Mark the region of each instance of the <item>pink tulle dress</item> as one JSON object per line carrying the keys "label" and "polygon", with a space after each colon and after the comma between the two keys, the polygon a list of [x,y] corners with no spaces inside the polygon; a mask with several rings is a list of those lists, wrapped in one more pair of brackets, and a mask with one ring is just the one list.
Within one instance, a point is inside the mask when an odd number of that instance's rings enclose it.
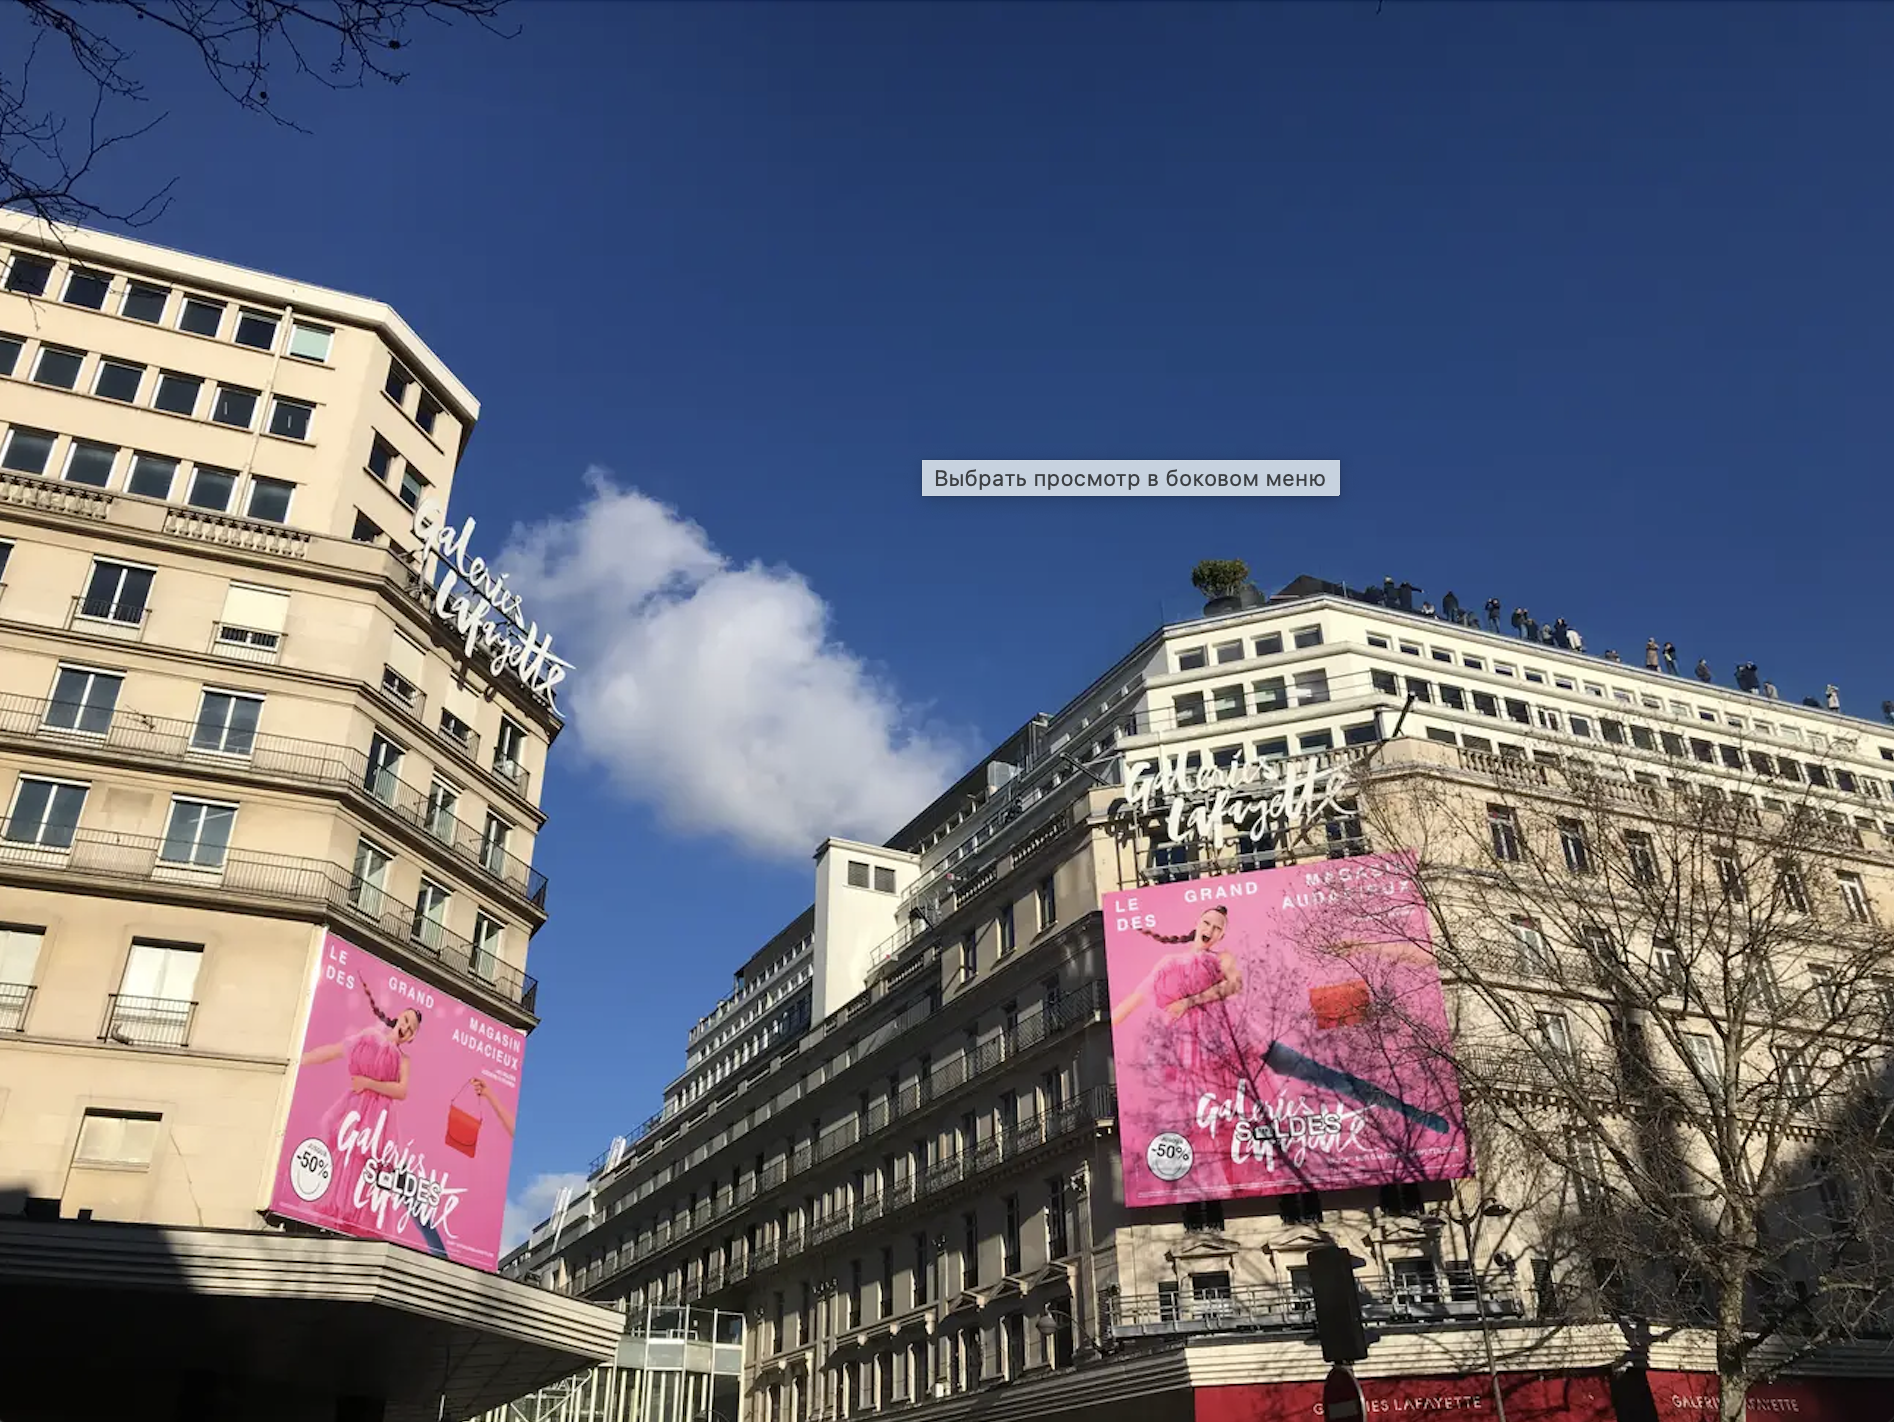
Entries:
{"label": "pink tulle dress", "polygon": [[[1158,1011],[1164,1014],[1176,1002],[1203,992],[1223,980],[1224,972],[1219,952],[1198,950],[1169,957],[1159,963],[1153,973],[1151,994]],[[1185,1077],[1193,1076],[1209,1064],[1205,1044],[1200,1033],[1205,1024],[1201,1007],[1188,1009],[1177,1019],[1164,1018],[1175,1054],[1176,1070]]]}
{"label": "pink tulle dress", "polygon": [[[393,1098],[377,1092],[349,1090],[333,1104],[322,1120],[323,1138],[336,1153],[336,1179],[323,1202],[323,1210],[342,1224],[372,1227],[375,1215],[369,1204],[356,1205],[356,1185],[366,1160],[366,1140],[376,1137],[382,1145],[398,1140]],[[351,1037],[344,1059],[350,1077],[362,1077],[392,1084],[400,1079],[403,1056],[398,1046],[384,1030],[370,1027]],[[355,1129],[365,1141],[344,1158],[338,1141],[345,1121],[351,1111],[359,1114]],[[375,1126],[386,1117],[377,1138]]]}

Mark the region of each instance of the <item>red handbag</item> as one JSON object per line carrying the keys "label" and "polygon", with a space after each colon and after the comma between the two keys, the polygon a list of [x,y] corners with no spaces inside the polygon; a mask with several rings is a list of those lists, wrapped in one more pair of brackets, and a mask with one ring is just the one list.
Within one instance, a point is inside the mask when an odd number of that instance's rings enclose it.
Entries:
{"label": "red handbag", "polygon": [[468,1112],[457,1105],[458,1097],[472,1085],[474,1079],[470,1079],[450,1102],[446,1129],[445,1142],[447,1146],[471,1158],[475,1156],[482,1117],[476,1112]]}
{"label": "red handbag", "polygon": [[1318,1030],[1329,1030],[1339,1027],[1359,1025],[1368,1019],[1371,1000],[1368,986],[1364,981],[1357,980],[1311,988],[1309,995]]}

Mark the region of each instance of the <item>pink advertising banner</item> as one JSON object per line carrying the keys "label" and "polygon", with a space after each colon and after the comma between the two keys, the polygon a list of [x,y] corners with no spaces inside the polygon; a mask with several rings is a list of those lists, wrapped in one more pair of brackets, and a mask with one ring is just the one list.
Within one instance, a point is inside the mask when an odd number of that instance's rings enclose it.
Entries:
{"label": "pink advertising banner", "polygon": [[1404,855],[1354,858],[1159,885],[1104,895],[1103,905],[1127,1204],[1137,1206],[1463,1178],[1472,1169],[1457,1080],[1446,1057],[1447,1021],[1428,920]]}
{"label": "pink advertising banner", "polygon": [[520,1086],[524,1036],[331,932],[324,942],[270,1206],[273,1213],[354,1236],[389,1241],[491,1272],[497,1264]]}

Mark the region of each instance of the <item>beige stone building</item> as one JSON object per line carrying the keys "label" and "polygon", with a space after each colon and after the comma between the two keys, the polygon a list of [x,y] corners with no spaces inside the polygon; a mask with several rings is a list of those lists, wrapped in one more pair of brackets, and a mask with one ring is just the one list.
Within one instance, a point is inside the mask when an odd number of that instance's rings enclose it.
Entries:
{"label": "beige stone building", "polygon": [[[538,1023],[528,944],[546,917],[546,877],[532,866],[546,753],[560,726],[555,709],[515,675],[494,675],[434,613],[415,511],[445,504],[480,406],[397,312],[381,303],[122,238],[0,216],[0,1312],[50,1325],[10,1335],[0,1400],[9,1417],[107,1415],[116,1388],[150,1409],[175,1390],[198,1398],[193,1416],[376,1416],[383,1399],[434,1415],[443,1388],[457,1409],[578,1364],[599,1341],[593,1313],[386,1244],[282,1235],[265,1216],[317,953],[327,927],[522,1032]],[[334,1364],[364,1327],[396,1345]],[[76,1367],[95,1389],[76,1413],[58,1405]],[[149,1342],[99,1350],[100,1331]]]}
{"label": "beige stone building", "polygon": [[[919,1418],[1280,1419],[1318,1415],[1325,1364],[1312,1343],[1307,1250],[1332,1239],[1362,1258],[1368,1318],[1382,1335],[1361,1370],[1378,1411],[1493,1411],[1499,1377],[1512,1422],[1605,1421],[1629,1360],[1695,1412],[1712,1349],[1687,1318],[1632,1361],[1623,1332],[1582,1306],[1577,1264],[1542,1226],[1543,1170],[1491,1150],[1468,1181],[1128,1207],[1100,903],[1144,885],[1292,864],[1319,876],[1364,852],[1424,848],[1473,866],[1527,842],[1577,876],[1585,866],[1555,772],[1586,757],[1609,766],[1623,808],[1589,833],[1635,829],[1673,785],[1775,818],[1794,800],[1831,832],[1832,853],[1807,867],[1807,903],[1859,928],[1894,911],[1894,730],[1369,603],[1307,579],[1275,598],[1159,629],[1055,714],[1035,717],[883,846],[829,840],[816,854],[814,903],[743,963],[731,994],[688,1030],[685,1067],[656,1114],[593,1161],[586,1186],[505,1267],[550,1289],[625,1307],[629,1336],[615,1364],[519,1404],[513,1414],[554,1422],[678,1422],[697,1413],[664,1403],[690,1392],[648,1349],[655,1317],[745,1315],[742,1418],[778,1422],[911,1412]],[[1258,765],[1269,775],[1362,766],[1354,793],[1309,804],[1299,825],[1233,830],[1219,852],[1160,831],[1163,813],[1127,813],[1128,783],[1161,760],[1187,771]],[[1540,1009],[1487,1083],[1531,1093],[1562,1049],[1574,1064],[1608,1052],[1609,997],[1542,967],[1549,928],[1504,915],[1492,924],[1490,972]],[[1783,961],[1781,1022],[1822,991],[1816,965]],[[1890,1374],[1878,1343],[1830,1355],[1826,1371]],[[1455,805],[1464,843],[1399,844]],[[1848,1416],[1841,1395],[1783,1393],[1811,1415]],[[1372,797],[1418,788],[1423,799],[1392,819]],[[1633,948],[1662,972],[1661,946],[1646,935]]]}

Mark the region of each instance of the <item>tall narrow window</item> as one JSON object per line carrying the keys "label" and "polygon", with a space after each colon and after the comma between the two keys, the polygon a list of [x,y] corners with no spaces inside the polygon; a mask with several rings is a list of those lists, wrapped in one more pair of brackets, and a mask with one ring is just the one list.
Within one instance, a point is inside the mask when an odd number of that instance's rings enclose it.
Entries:
{"label": "tall narrow window", "polygon": [[524,778],[523,754],[526,737],[524,729],[510,719],[503,716],[495,739],[493,765],[496,772],[514,784],[523,784]]}
{"label": "tall narrow window", "polygon": [[165,863],[202,868],[222,868],[236,811],[233,805],[179,797],[173,799],[166,833],[158,858]]}
{"label": "tall narrow window", "polygon": [[428,830],[438,838],[451,843],[458,826],[457,810],[459,795],[458,789],[446,781],[437,778],[432,782],[428,799],[426,822]]}
{"label": "tall narrow window", "polygon": [[1808,900],[1801,874],[1793,860],[1783,859],[1777,863],[1777,887],[1782,903],[1793,912],[1808,912]]}
{"label": "tall narrow window", "polygon": [[1008,903],[1000,911],[997,917],[998,951],[1002,956],[1013,951],[1016,943],[1015,918],[1014,904]]}
{"label": "tall narrow window", "polygon": [[404,753],[401,747],[378,731],[373,734],[368,755],[364,787],[371,794],[385,802],[393,803],[398,786],[398,771]]}
{"label": "tall narrow window", "polygon": [[1588,873],[1590,868],[1589,848],[1583,823],[1575,819],[1560,819],[1559,832],[1562,851],[1567,869],[1574,873]]}
{"label": "tall narrow window", "polygon": [[152,570],[99,559],[95,563],[78,612],[82,617],[133,626],[143,623],[153,579]]}
{"label": "tall narrow window", "polygon": [[123,678],[120,674],[73,667],[60,667],[43,723],[48,727],[102,736],[109,730]]}
{"label": "tall narrow window", "polygon": [[23,1030],[27,1010],[35,983],[37,961],[44,937],[43,928],[0,927],[0,1032],[17,1032]]}
{"label": "tall narrow window", "polygon": [[1634,831],[1625,833],[1628,866],[1632,880],[1639,885],[1655,885],[1658,880],[1658,866],[1652,839],[1647,833]]}
{"label": "tall narrow window", "polygon": [[483,831],[481,845],[481,864],[492,874],[499,875],[504,872],[508,859],[507,847],[511,826],[499,817],[489,812]]}
{"label": "tall narrow window", "polygon": [[429,948],[439,948],[443,939],[446,914],[450,895],[446,889],[424,878],[418,890],[410,932],[414,939]]}
{"label": "tall narrow window", "polygon": [[472,966],[476,975],[489,980],[495,977],[501,958],[501,947],[505,929],[502,923],[483,909],[476,913],[474,928],[474,949]]}
{"label": "tall narrow window", "polygon": [[118,991],[112,1000],[105,1038],[132,1045],[187,1046],[195,989],[203,958],[203,946],[134,939],[129,952]]}
{"label": "tall narrow window", "polygon": [[380,917],[385,907],[386,872],[393,858],[389,853],[365,838],[358,841],[351,881],[350,898],[355,907],[372,917]]}
{"label": "tall narrow window", "polygon": [[1493,855],[1499,861],[1518,861],[1521,857],[1520,837],[1515,812],[1509,807],[1489,805],[1487,815]]}
{"label": "tall narrow window", "polygon": [[86,785],[21,776],[17,784],[11,811],[5,823],[4,838],[12,843],[52,849],[65,849],[71,847],[87,792]]}
{"label": "tall narrow window", "polygon": [[1873,921],[1873,914],[1861,876],[1851,872],[1839,872],[1837,879],[1845,911],[1850,919],[1856,922],[1867,923]]}
{"label": "tall narrow window", "polygon": [[1720,888],[1725,898],[1733,902],[1743,902],[1746,897],[1746,887],[1741,867],[1735,856],[1729,853],[1714,853],[1713,861]]}
{"label": "tall narrow window", "polygon": [[1057,921],[1057,905],[1054,879],[1050,875],[1040,882],[1036,895],[1038,927],[1042,932],[1054,926]]}

